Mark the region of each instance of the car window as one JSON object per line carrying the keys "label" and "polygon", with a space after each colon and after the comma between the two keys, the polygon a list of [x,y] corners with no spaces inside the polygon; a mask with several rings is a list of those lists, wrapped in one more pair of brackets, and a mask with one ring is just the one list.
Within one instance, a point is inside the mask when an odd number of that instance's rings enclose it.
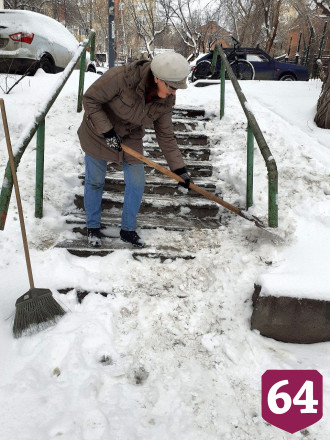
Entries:
{"label": "car window", "polygon": [[268,59],[265,57],[261,55],[253,54],[247,54],[247,60],[251,62],[251,61],[256,62],[268,62]]}

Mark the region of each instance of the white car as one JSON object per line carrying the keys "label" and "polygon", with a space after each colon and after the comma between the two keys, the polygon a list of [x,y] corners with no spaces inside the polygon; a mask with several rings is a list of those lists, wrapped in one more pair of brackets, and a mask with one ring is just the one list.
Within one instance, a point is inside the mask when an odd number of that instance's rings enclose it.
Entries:
{"label": "white car", "polygon": [[[47,73],[56,73],[63,70],[67,65],[77,50],[79,45],[75,38],[62,24],[51,18],[41,14],[25,10],[16,10],[4,9],[0,11],[0,73],[11,73],[22,74],[28,71],[29,74],[34,74],[37,69],[41,68]],[[89,63],[87,67],[88,71],[96,71],[94,63]]]}

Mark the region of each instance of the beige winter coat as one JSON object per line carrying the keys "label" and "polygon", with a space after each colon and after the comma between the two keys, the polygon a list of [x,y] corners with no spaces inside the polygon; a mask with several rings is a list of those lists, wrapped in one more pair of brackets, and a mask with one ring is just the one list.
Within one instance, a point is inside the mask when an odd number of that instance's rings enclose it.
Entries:
{"label": "beige winter coat", "polygon": [[[107,132],[113,128],[120,137],[123,143],[142,154],[143,150],[144,127],[154,127],[158,143],[164,155],[171,170],[181,168],[185,165],[174,134],[172,122],[172,109],[176,98],[172,95],[164,99],[158,98],[146,104],[144,95],[146,83],[150,70],[151,62],[142,60],[134,62],[121,67],[111,68],[97,80],[89,88],[84,95],[83,101],[85,112],[82,123],[78,130],[79,139],[83,150],[92,157],[110,162],[121,163],[123,159],[123,152],[110,151],[106,146],[103,134]],[[141,163],[136,159],[124,153],[125,163]]]}

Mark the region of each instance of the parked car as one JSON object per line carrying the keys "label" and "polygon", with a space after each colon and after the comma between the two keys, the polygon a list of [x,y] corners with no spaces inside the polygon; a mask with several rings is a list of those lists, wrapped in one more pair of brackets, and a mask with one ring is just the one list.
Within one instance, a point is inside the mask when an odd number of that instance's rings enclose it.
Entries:
{"label": "parked car", "polygon": [[108,67],[98,66],[96,66],[96,73],[100,75],[103,75],[108,69]]}
{"label": "parked car", "polygon": [[[79,45],[78,41],[74,37],[62,24],[51,18],[31,11],[23,10],[7,10],[0,10],[0,73],[8,73],[23,74],[27,72],[30,74],[34,74],[38,68],[42,68],[46,73],[56,73],[63,70],[68,64],[77,50]],[[95,65],[91,62],[86,62],[86,70],[96,72]]]}
{"label": "parked car", "polygon": [[[240,58],[247,60],[253,65],[255,72],[254,80],[269,80],[292,81],[309,81],[309,74],[306,66],[283,62],[278,61],[272,57],[263,50],[259,48],[248,48],[240,47]],[[220,77],[221,58],[218,56],[216,71],[212,78],[214,79]],[[211,52],[200,58],[196,65],[198,65],[201,61],[206,60],[212,61],[213,55],[213,50]],[[224,51],[227,54],[231,52],[234,48],[225,48]],[[192,78],[194,81],[194,77],[192,74]]]}

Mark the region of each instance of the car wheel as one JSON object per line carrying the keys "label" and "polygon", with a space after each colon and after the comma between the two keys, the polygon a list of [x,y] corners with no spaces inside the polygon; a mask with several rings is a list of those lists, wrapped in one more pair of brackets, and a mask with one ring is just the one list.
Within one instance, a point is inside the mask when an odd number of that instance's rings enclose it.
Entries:
{"label": "car wheel", "polygon": [[54,65],[52,61],[48,58],[47,57],[43,57],[40,61],[39,66],[45,73],[49,73],[51,74],[55,73]]}
{"label": "car wheel", "polygon": [[93,65],[89,65],[87,69],[87,72],[91,72],[96,73],[96,70],[94,66]]}
{"label": "car wheel", "polygon": [[295,79],[294,75],[290,74],[284,74],[280,79],[280,81],[296,81],[296,77]]}

